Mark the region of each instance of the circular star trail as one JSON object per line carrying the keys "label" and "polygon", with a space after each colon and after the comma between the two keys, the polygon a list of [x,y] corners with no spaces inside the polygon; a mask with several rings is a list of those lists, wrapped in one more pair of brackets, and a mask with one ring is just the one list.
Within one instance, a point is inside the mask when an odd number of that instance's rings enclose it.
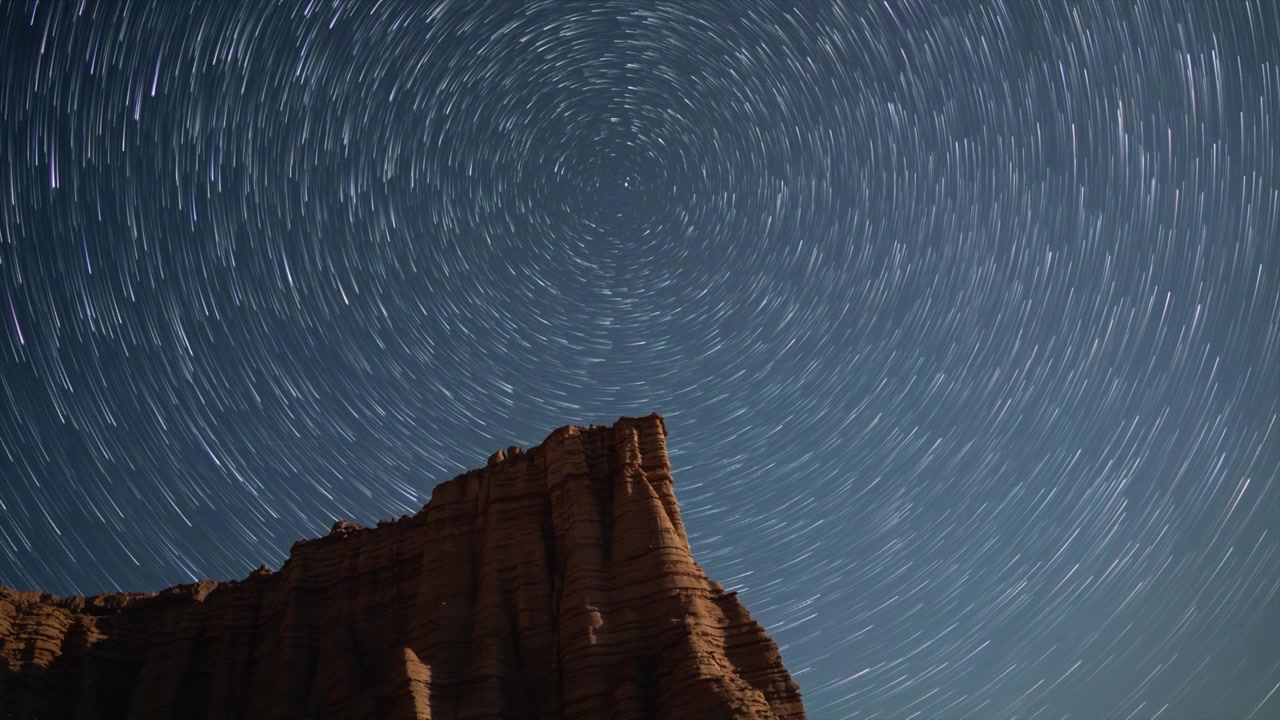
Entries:
{"label": "circular star trail", "polygon": [[525,2],[18,0],[0,5],[0,392],[0,583],[67,594],[160,588],[196,578],[238,578],[339,518],[367,522],[418,510],[433,486],[509,444],[534,444],[557,426],[659,411],[667,417],[675,476],[697,558],[772,631],[814,717],[1276,717],[1280,712],[1280,285],[1280,11],[1268,0],[1136,2]]}

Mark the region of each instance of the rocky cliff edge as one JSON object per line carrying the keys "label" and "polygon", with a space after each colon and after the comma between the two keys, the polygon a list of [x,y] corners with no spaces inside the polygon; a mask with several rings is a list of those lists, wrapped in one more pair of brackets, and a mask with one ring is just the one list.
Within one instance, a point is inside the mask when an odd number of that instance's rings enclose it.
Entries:
{"label": "rocky cliff edge", "polygon": [[369,528],[339,521],[327,537],[296,543],[278,573],[261,568],[239,582],[185,584],[162,592],[70,597],[0,589],[0,718],[11,720],[204,718],[210,720],[322,718],[433,719],[803,719],[801,697],[772,640],[732,593],[727,593],[694,562],[675,497],[661,416],[641,418],[622,418],[611,427],[560,427],[535,448],[498,451],[485,466],[439,485],[420,514]]}

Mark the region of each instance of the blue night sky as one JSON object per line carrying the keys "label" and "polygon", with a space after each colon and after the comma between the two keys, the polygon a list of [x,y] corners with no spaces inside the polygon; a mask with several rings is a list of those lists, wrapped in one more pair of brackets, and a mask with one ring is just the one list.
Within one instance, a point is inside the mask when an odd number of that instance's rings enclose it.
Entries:
{"label": "blue night sky", "polygon": [[64,594],[156,589],[201,578],[236,579],[340,518],[366,523],[419,510],[435,486],[509,444],[534,445],[556,427],[658,412],[666,415],[676,488],[700,563],[742,598],[778,642],[814,718],[1280,718],[1280,7],[1273,0],[715,1],[4,0],[0,14],[0,583]]}

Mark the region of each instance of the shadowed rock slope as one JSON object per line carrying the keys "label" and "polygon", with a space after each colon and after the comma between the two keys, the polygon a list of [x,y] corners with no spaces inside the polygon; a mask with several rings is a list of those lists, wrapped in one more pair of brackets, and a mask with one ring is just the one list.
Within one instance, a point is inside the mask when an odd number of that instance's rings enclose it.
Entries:
{"label": "shadowed rock slope", "polygon": [[156,594],[117,594],[66,598],[0,588],[0,717],[6,720],[359,718],[474,719],[804,718],[799,692],[771,639],[732,593],[727,593],[694,562],[673,490],[662,417],[622,418],[613,427],[558,428],[537,448],[494,453],[487,466],[442,483],[421,513],[369,529],[339,521],[327,537],[296,543],[280,572],[259,569],[242,581],[178,586]]}

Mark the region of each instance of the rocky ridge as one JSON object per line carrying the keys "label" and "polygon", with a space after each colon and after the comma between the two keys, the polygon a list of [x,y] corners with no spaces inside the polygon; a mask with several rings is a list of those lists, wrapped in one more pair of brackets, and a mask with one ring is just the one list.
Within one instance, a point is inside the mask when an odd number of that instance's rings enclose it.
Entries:
{"label": "rocky ridge", "polygon": [[387,719],[715,718],[803,719],[800,694],[770,637],[733,594],[709,579],[693,559],[672,486],[663,418],[653,415],[603,426],[559,428],[537,447],[496,452],[486,466],[439,485],[420,514],[370,528],[339,521],[327,537],[296,543],[278,573],[261,568],[239,582],[186,584],[160,592],[62,598],[0,587],[0,719],[208,718],[212,719],[372,718]]}

